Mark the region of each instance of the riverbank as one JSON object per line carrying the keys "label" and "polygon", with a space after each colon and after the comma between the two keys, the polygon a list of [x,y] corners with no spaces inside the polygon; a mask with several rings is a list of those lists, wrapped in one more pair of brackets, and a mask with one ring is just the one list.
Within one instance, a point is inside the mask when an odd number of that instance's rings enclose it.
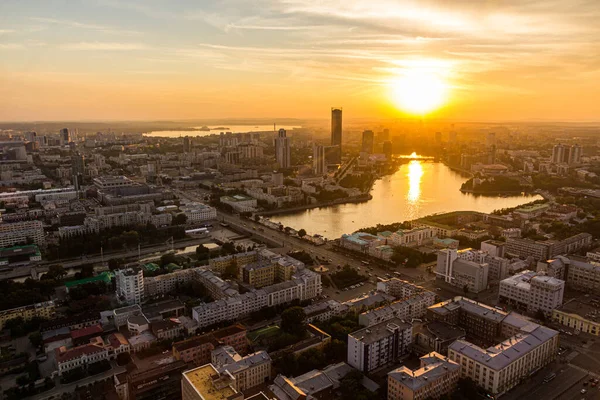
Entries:
{"label": "riverbank", "polygon": [[442,160],[439,160],[439,162],[440,162],[453,171],[457,172],[461,174],[469,176],[471,178],[475,177],[474,176],[474,175],[471,171],[461,168],[451,165],[446,162]]}
{"label": "riverbank", "polygon": [[364,194],[356,197],[340,199],[327,202],[318,203],[279,209],[266,211],[258,213],[257,214],[261,216],[269,216],[274,215],[291,213],[299,211],[303,211],[316,208],[327,207],[336,205],[340,205],[350,203],[359,203],[366,202],[372,199],[372,194]]}
{"label": "riverbank", "polygon": [[463,193],[474,194],[472,195],[489,196],[494,197],[506,195],[506,196],[525,195],[529,195],[536,194],[535,192],[522,190],[516,191],[479,191],[471,189],[465,189],[461,188],[460,191]]}

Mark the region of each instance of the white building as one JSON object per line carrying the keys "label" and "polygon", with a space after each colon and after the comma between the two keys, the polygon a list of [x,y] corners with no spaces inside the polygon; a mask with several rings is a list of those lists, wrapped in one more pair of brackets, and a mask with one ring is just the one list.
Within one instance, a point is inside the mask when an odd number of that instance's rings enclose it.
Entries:
{"label": "white building", "polygon": [[256,210],[257,204],[257,200],[251,197],[240,195],[235,195],[233,196],[224,196],[220,197],[220,202],[232,206],[235,211],[240,212],[252,212]]}
{"label": "white building", "polygon": [[497,397],[505,393],[531,375],[555,359],[559,343],[558,332],[546,327],[533,323],[529,323],[521,329],[521,332],[498,344],[485,349],[464,340],[457,340],[449,346],[449,358],[461,366],[461,377],[472,379],[475,383],[483,388],[491,395]]}
{"label": "white building", "polygon": [[161,275],[154,277],[148,277],[144,278],[144,288],[146,297],[151,297],[172,292],[176,289],[178,284],[180,285],[192,281],[194,278],[194,272],[197,268],[188,268],[190,269],[177,270],[171,273]]}
{"label": "white building", "polygon": [[438,252],[438,258],[435,273],[438,279],[442,280],[451,285],[460,288],[466,288],[471,292],[477,293],[487,288],[488,280],[488,275],[489,265],[486,263],[480,263],[459,258],[457,250],[453,249],[444,249]]}
{"label": "white building", "polygon": [[187,218],[187,223],[194,223],[201,222],[209,220],[216,219],[217,213],[215,208],[201,203],[194,203],[190,204],[187,204],[184,206],[179,207],[185,214]]}
{"label": "white building", "polygon": [[435,304],[435,293],[428,291],[422,293],[413,295],[409,297],[392,303],[388,305],[364,312],[359,315],[359,323],[363,326],[371,326],[396,318],[407,321],[425,316],[428,308]]}
{"label": "white building", "polygon": [[351,366],[365,373],[370,372],[380,367],[396,362],[399,357],[409,352],[412,341],[412,325],[404,323],[399,319],[395,318],[385,322],[361,329],[348,335],[347,363]]}
{"label": "white building", "polygon": [[6,223],[0,223],[0,247],[10,247],[16,244],[27,243],[30,239],[37,245],[41,247],[45,246],[45,239],[42,221],[20,221],[22,222]]}
{"label": "white building", "polygon": [[550,313],[556,308],[562,305],[564,292],[565,281],[548,276],[539,275],[535,272],[527,270],[501,281],[499,287],[499,302],[509,304],[519,309],[534,312],[541,310],[546,313]]}
{"label": "white building", "polygon": [[142,268],[129,268],[115,271],[116,289],[116,293],[119,300],[120,301],[127,304],[141,304],[144,298],[144,280]]}
{"label": "white building", "polygon": [[401,246],[410,247],[419,246],[426,242],[430,241],[434,237],[434,233],[432,229],[428,227],[418,227],[407,230],[401,229],[392,233],[388,238],[388,244],[395,246]]}

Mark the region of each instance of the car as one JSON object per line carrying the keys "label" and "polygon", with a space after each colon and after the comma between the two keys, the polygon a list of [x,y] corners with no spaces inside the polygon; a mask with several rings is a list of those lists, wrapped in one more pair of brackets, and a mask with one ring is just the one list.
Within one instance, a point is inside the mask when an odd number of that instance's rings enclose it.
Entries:
{"label": "car", "polygon": [[587,393],[587,390],[585,389],[581,389],[580,393],[583,394]]}
{"label": "car", "polygon": [[571,336],[574,335],[570,332],[566,332],[567,335]]}
{"label": "car", "polygon": [[439,287],[434,290],[439,291],[443,290],[441,289],[443,288],[439,288]]}

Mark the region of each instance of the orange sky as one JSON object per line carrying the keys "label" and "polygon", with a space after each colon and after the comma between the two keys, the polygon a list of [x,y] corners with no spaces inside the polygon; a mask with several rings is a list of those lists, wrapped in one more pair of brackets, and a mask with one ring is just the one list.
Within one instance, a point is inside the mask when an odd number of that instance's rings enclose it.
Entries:
{"label": "orange sky", "polygon": [[600,2],[576,0],[441,1],[372,0],[368,1],[278,0],[177,1],[151,0],[86,0],[75,2],[0,1],[0,120],[173,119],[235,117],[276,117],[327,118],[332,105],[343,106],[347,117],[391,117],[404,115],[392,97],[394,82],[412,72],[424,70],[442,79],[447,88],[447,102],[431,116],[464,120],[600,120]]}

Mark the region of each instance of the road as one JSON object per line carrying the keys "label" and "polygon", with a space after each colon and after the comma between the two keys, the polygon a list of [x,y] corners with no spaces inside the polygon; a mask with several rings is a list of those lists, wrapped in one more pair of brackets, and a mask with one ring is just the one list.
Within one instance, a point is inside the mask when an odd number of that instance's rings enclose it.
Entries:
{"label": "road", "polygon": [[111,369],[103,373],[89,377],[67,384],[59,384],[54,388],[50,390],[31,397],[31,399],[36,400],[45,400],[51,397],[55,398],[59,398],[63,393],[70,392],[70,393],[74,392],[76,386],[84,386],[97,381],[103,380],[126,371],[126,368],[123,366],[118,366]]}

